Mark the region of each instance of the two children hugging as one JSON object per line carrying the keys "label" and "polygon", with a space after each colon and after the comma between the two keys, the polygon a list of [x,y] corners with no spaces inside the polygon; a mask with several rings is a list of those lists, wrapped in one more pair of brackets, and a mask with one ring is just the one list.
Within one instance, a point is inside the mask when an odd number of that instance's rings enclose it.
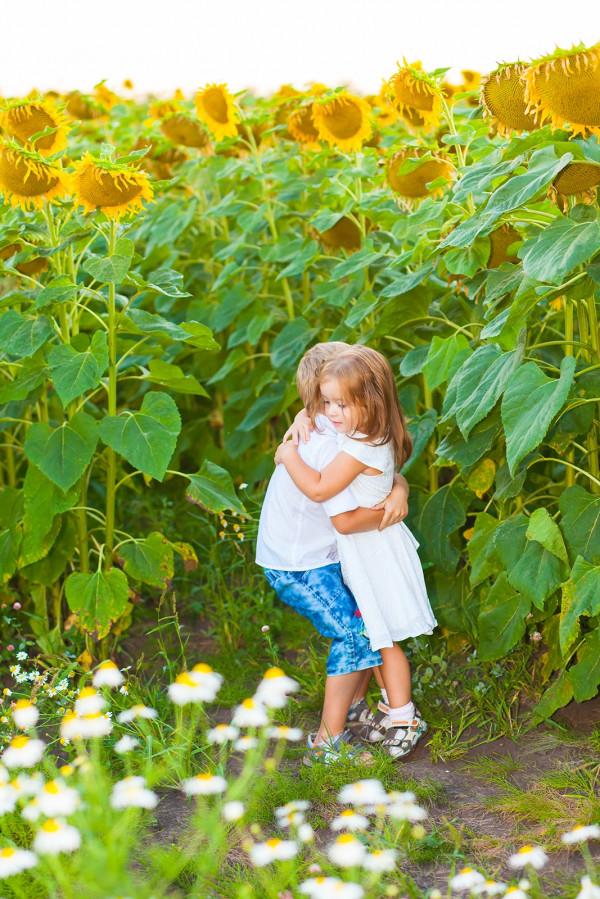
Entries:
{"label": "two children hugging", "polygon": [[[392,369],[382,355],[368,347],[334,342],[315,345],[300,361],[297,378],[299,392],[314,430],[307,443],[283,442],[276,451],[277,466],[269,484],[260,518],[256,560],[280,599],[307,617],[324,636],[331,638],[322,719],[318,733],[308,735],[304,764],[336,761],[343,754],[367,761],[371,757],[361,746],[349,747],[348,723],[363,719],[360,737],[370,743],[379,742],[392,758],[399,759],[411,753],[428,727],[411,701],[411,681],[408,660],[396,641],[431,632],[436,623],[429,604],[415,539],[402,521],[407,512],[408,485],[402,476],[393,473],[410,455],[412,446],[397,395]],[[375,714],[369,710],[364,698],[373,669],[383,695]]]}

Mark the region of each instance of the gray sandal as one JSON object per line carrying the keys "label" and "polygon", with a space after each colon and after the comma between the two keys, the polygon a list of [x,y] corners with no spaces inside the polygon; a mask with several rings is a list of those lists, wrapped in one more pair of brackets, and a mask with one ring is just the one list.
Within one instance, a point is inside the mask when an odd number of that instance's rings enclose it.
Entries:
{"label": "gray sandal", "polygon": [[365,698],[362,698],[349,707],[346,721],[346,725],[363,724],[372,714],[371,710]]}
{"label": "gray sandal", "polygon": [[387,728],[382,726],[382,722],[389,716],[389,707],[381,701],[378,704],[376,712],[371,714],[366,720],[358,733],[359,738],[371,743],[379,742],[383,740],[387,732]]}
{"label": "gray sandal", "polygon": [[414,719],[394,721],[388,729],[381,745],[392,759],[397,760],[407,757],[415,750],[418,741],[428,730],[427,723],[423,720],[418,710],[415,708]]}

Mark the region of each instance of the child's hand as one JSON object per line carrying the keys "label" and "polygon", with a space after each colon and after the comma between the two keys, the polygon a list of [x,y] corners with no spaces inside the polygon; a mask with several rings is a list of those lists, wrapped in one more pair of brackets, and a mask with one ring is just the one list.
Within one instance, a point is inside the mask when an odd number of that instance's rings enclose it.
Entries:
{"label": "child's hand", "polygon": [[380,503],[371,508],[375,510],[383,510],[384,514],[378,529],[380,531],[391,525],[401,522],[408,515],[408,497],[406,492],[400,485],[395,485],[390,494]]}
{"label": "child's hand", "polygon": [[310,418],[305,409],[302,409],[296,416],[293,423],[283,436],[283,442],[291,440],[296,447],[299,442],[300,437],[305,445],[310,439],[313,428]]}
{"label": "child's hand", "polygon": [[297,452],[295,445],[289,441],[288,441],[279,445],[276,451],[274,459],[276,465],[283,463],[285,457],[291,452]]}

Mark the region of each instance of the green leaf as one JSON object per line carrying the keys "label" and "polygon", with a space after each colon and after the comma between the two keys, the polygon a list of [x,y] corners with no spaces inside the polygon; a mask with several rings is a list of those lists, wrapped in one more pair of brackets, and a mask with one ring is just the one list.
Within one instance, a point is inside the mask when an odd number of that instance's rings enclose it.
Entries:
{"label": "green leaf", "polygon": [[74,612],[78,614],[80,624],[87,632],[92,633],[97,640],[101,639],[109,633],[111,625],[125,612],[128,599],[128,583],[126,575],[119,568],[111,568],[107,573],[100,570],[95,573],[72,573],[65,582],[65,593],[69,607]]}
{"label": "green leaf", "polygon": [[537,608],[543,612],[545,600],[556,591],[566,576],[566,569],[557,556],[533,539],[528,543],[521,558],[511,570],[508,577],[508,583],[530,601]]}
{"label": "green leaf", "polygon": [[369,243],[365,242],[362,248],[352,253],[349,258],[337,264],[330,273],[330,278],[336,280],[343,278],[359,270],[364,269],[373,264],[385,256],[387,252],[387,246],[383,250],[377,251]]}
{"label": "green leaf", "polygon": [[42,559],[20,569],[19,576],[25,578],[32,584],[40,584],[48,587],[52,586],[63,573],[69,561],[73,558],[76,535],[76,523],[73,516],[62,515],[60,522],[60,529],[48,554]]}
{"label": "green leaf", "polygon": [[408,351],[401,361],[400,368],[400,372],[402,376],[407,378],[422,372],[427,360],[430,348],[428,344],[424,345],[418,346]]}
{"label": "green leaf", "polygon": [[494,411],[474,427],[468,440],[464,439],[457,428],[453,428],[445,437],[436,450],[436,454],[443,459],[455,462],[464,467],[471,466],[481,458],[490,448],[500,430],[500,417],[498,412]]}
{"label": "green leaf", "polygon": [[504,393],[502,405],[502,418],[506,435],[507,457],[510,473],[514,474],[517,463],[529,452],[541,443],[553,419],[564,405],[572,384],[575,367],[575,357],[564,357],[561,364],[560,379],[549,379],[534,362],[526,363],[511,375]]}
{"label": "green leaf", "polygon": [[526,535],[528,539],[537,541],[550,552],[567,564],[569,560],[561,531],[548,512],[547,509],[542,507],[537,509],[531,514]]}
{"label": "green leaf", "polygon": [[257,425],[279,413],[284,406],[284,401],[287,394],[288,386],[285,381],[277,381],[270,384],[264,392],[248,409],[244,418],[238,425],[238,431],[252,431]]}
{"label": "green leaf", "polygon": [[47,369],[44,365],[34,364],[33,362],[25,361],[19,370],[18,376],[13,380],[7,383],[0,391],[0,404],[24,400],[28,398],[37,388],[45,382],[47,374]]}
{"label": "green leaf", "polygon": [[16,526],[21,517],[23,505],[23,495],[21,490],[7,486],[0,491],[0,584],[6,584],[17,570],[19,553],[22,537],[22,530]]}
{"label": "green leaf", "polygon": [[498,519],[485,512],[479,512],[475,521],[473,536],[468,542],[467,549],[471,566],[470,583],[475,586],[499,572],[501,568],[501,563],[493,537],[499,524]]}
{"label": "green leaf", "polygon": [[181,419],[176,405],[172,397],[164,393],[150,392],[144,396],[140,412],[124,412],[117,416],[107,416],[99,423],[99,433],[102,440],[127,460],[132,466],[145,474],[162,481],[176,446],[177,438],[181,429]]}
{"label": "green leaf", "polygon": [[184,496],[190,503],[198,505],[210,512],[216,513],[231,510],[247,518],[248,514],[237,496],[231,475],[224,469],[209,460],[205,460],[197,473],[193,475],[186,475],[189,479],[190,483]]}
{"label": "green leaf", "polygon": [[490,255],[490,241],[488,237],[479,238],[471,245],[465,248],[455,248],[448,251],[444,256],[444,261],[447,268],[450,273],[470,278],[478,271],[487,267],[487,262]]}
{"label": "green leaf", "polygon": [[106,332],[98,329],[93,335],[89,346],[83,351],[79,351],[70,344],[63,344],[53,347],[48,357],[52,377],[56,391],[65,409],[72,400],[98,385],[108,365],[108,346]]}
{"label": "green leaf", "polygon": [[208,397],[209,395],[197,379],[191,374],[185,374],[179,366],[167,362],[160,359],[154,359],[149,362],[149,368],[150,374],[144,379],[151,382],[159,384],[171,390],[178,392],[203,396]]}
{"label": "green leaf", "polygon": [[127,238],[122,238],[116,242],[114,254],[103,257],[92,256],[86,261],[84,268],[93,278],[101,283],[117,283],[123,280],[129,269],[134,251],[134,243]]}
{"label": "green leaf", "polygon": [[479,347],[463,364],[454,376],[448,389],[448,396],[453,390],[455,397],[453,404],[446,409],[446,402],[444,406],[444,420],[454,415],[463,436],[467,439],[473,427],[491,411],[502,394],[509,377],[519,361],[520,354],[516,351],[503,354],[496,344]]}
{"label": "green leaf", "polygon": [[30,465],[25,476],[23,487],[24,504],[23,525],[23,539],[20,549],[19,566],[25,566],[33,563],[46,556],[59,532],[59,522],[55,523],[55,517],[71,508],[77,503],[79,495],[79,484],[65,493],[50,480],[34,465]]}
{"label": "green leaf", "polygon": [[518,564],[524,553],[527,545],[526,535],[529,519],[522,513],[518,513],[500,523],[494,535],[494,544],[505,569],[509,575],[514,567]]}
{"label": "green leaf", "polygon": [[407,428],[413,439],[413,451],[410,457],[403,467],[400,473],[405,474],[419,457],[425,448],[435,429],[437,424],[437,413],[435,409],[428,409],[423,415],[412,418],[407,422]]}
{"label": "green leaf", "polygon": [[85,412],[76,412],[71,420],[52,430],[45,422],[38,422],[31,425],[28,430],[24,446],[26,456],[51,480],[64,491],[72,487],[85,471],[93,456],[98,440],[97,422]]}
{"label": "green leaf", "polygon": [[458,550],[450,541],[450,536],[465,522],[466,516],[463,497],[458,486],[448,484],[438,490],[429,497],[421,510],[417,520],[419,535],[423,551],[429,560],[434,561],[442,570],[450,573],[454,572],[460,555]]}
{"label": "green leaf", "polygon": [[578,556],[573,567],[570,579],[563,586],[559,635],[562,652],[565,656],[578,637],[580,630],[580,623],[579,619],[583,616],[594,616],[600,614],[600,566],[595,566],[587,562],[582,556]]}
{"label": "green leaf", "polygon": [[181,338],[187,343],[199,349],[213,351],[220,349],[220,345],[213,337],[212,332],[207,326],[195,321],[190,321],[181,323],[181,328],[188,336]]}
{"label": "green leaf", "polygon": [[69,303],[73,301],[77,294],[77,287],[70,279],[68,275],[60,275],[52,280],[39,292],[31,309],[34,311],[44,308],[54,303]]}
{"label": "green leaf", "polygon": [[11,308],[0,317],[0,351],[4,352],[19,359],[30,357],[42,346],[53,333],[53,327],[47,316],[26,317]]}
{"label": "green leaf", "polygon": [[579,648],[577,655],[577,663],[570,668],[568,673],[573,689],[574,701],[581,702],[592,699],[597,695],[600,682],[600,630],[596,629],[586,635],[583,646]]}
{"label": "green leaf", "polygon": [[526,273],[540,281],[557,285],[563,282],[565,276],[579,265],[589,260],[600,248],[600,226],[597,220],[579,222],[560,216],[555,219],[534,238],[526,241],[517,254],[523,261],[523,267]]}
{"label": "green leaf", "polygon": [[317,335],[317,329],[311,328],[306,319],[302,317],[298,317],[288,322],[272,343],[271,348],[271,359],[274,369],[288,370],[295,366],[309,343]]}
{"label": "green leaf", "polygon": [[503,658],[508,652],[524,635],[526,628],[526,619],[531,607],[530,601],[525,597],[515,592],[507,581],[506,572],[502,572],[496,580],[483,603],[478,620],[480,639],[478,654],[481,660],[493,660]]}
{"label": "green leaf", "polygon": [[123,561],[123,568],[127,575],[144,583],[164,589],[171,587],[174,570],[174,563],[173,550],[168,540],[161,533],[153,532],[146,539],[124,544],[119,550],[120,557]]}
{"label": "green leaf", "polygon": [[553,715],[558,709],[563,707],[569,703],[573,697],[573,689],[568,671],[563,670],[543,695],[540,701],[532,711],[532,723],[537,724]]}
{"label": "green leaf", "polygon": [[350,328],[354,328],[359,324],[370,314],[376,309],[379,304],[380,300],[374,295],[372,291],[365,291],[356,301],[350,310],[344,321],[345,325]]}
{"label": "green leaf", "polygon": [[476,592],[471,589],[468,578],[466,568],[462,568],[456,575],[451,575],[434,570],[427,581],[428,593],[432,607],[439,626],[447,629],[452,633],[460,633],[469,635],[473,639],[477,639],[477,619],[479,612],[479,600]]}
{"label": "green leaf", "polygon": [[432,274],[434,267],[434,262],[429,262],[415,272],[405,273],[399,273],[389,268],[384,270],[386,275],[390,274],[393,280],[380,293],[380,297],[398,297],[412,290],[423,282]]}
{"label": "green leaf", "polygon": [[449,372],[457,354],[461,353],[466,359],[466,354],[470,353],[469,343],[465,336],[456,332],[451,337],[445,338],[434,336],[430,346],[426,364],[423,369],[429,388],[433,390],[446,380]]}
{"label": "green leaf", "polygon": [[594,496],[578,485],[573,485],[562,492],[559,501],[559,507],[562,515],[561,524],[568,550],[572,559],[580,554],[588,563],[596,565],[600,564],[600,497]]}

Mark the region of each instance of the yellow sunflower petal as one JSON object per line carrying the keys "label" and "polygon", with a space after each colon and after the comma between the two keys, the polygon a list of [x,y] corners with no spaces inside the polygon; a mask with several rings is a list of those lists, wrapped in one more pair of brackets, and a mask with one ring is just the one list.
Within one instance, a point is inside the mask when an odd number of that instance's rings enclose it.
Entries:
{"label": "yellow sunflower petal", "polygon": [[403,66],[398,65],[398,70],[389,80],[386,85],[386,95],[394,107],[402,114],[404,109],[409,108],[417,111],[426,125],[439,123],[442,95],[442,91],[435,78],[424,72],[420,62],[408,65],[405,60]]}
{"label": "yellow sunflower petal", "polygon": [[33,136],[49,129],[56,129],[53,133],[37,139],[33,148],[42,155],[54,154],[63,150],[67,143],[67,136],[69,129],[67,117],[55,107],[54,103],[48,100],[38,98],[34,100],[20,100],[9,104],[2,114],[0,122],[3,129],[23,143],[28,144]]}
{"label": "yellow sunflower petal", "polygon": [[90,153],[86,153],[82,159],[75,164],[75,172],[73,176],[73,191],[76,204],[82,206],[86,213],[99,209],[111,218],[118,219],[125,215],[141,211],[143,207],[143,200],[152,201],[153,194],[147,174],[130,168],[126,165],[101,163],[94,159]]}
{"label": "yellow sunflower petal", "polygon": [[316,148],[319,146],[319,135],[314,123],[313,116],[313,105],[312,103],[295,110],[289,117],[287,121],[289,132],[293,139],[305,146],[310,146]]}
{"label": "yellow sunflower petal", "polygon": [[0,189],[4,195],[4,203],[24,209],[42,209],[45,201],[64,195],[68,188],[68,179],[63,170],[45,161],[41,155],[5,142],[0,145]]}
{"label": "yellow sunflower petal", "polygon": [[235,107],[233,96],[229,93],[225,84],[209,84],[197,91],[195,101],[198,118],[206,125],[217,140],[221,140],[227,137],[235,137],[237,133],[236,125],[239,120]]}

